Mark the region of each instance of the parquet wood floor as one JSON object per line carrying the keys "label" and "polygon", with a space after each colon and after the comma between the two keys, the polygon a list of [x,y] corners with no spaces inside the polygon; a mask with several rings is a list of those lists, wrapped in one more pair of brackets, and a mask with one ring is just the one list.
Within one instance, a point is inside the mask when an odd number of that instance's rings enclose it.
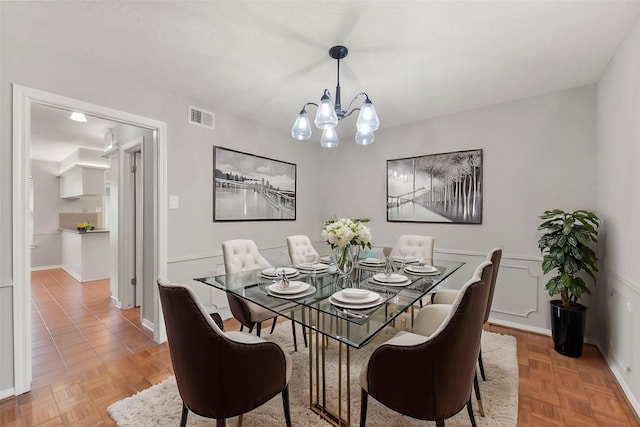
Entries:
{"label": "parquet wood floor", "polygon": [[[81,284],[60,269],[32,272],[32,321],[33,375],[32,392],[0,401],[0,426],[93,426],[114,425],[105,409],[111,404],[159,382],[173,374],[167,344],[154,344],[151,332],[141,326],[139,309],[118,310],[110,298],[108,281],[98,281]],[[515,336],[518,342],[519,383],[519,426],[640,426],[637,418],[595,346],[586,345],[582,357],[577,359],[563,357],[554,351],[549,337],[489,324],[488,330]],[[240,325],[233,319],[225,322],[225,330],[238,330]]]}

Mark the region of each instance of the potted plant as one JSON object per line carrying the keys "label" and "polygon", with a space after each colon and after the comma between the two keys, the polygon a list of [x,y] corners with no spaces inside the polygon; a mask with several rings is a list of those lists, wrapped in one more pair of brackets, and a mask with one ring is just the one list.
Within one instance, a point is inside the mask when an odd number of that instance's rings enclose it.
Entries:
{"label": "potted plant", "polygon": [[571,357],[581,357],[586,319],[586,307],[578,302],[581,296],[590,293],[584,275],[590,276],[595,281],[595,274],[598,270],[597,265],[597,258],[592,246],[597,242],[599,219],[594,213],[584,210],[577,210],[571,213],[556,209],[545,211],[540,217],[543,221],[538,228],[539,235],[538,246],[543,255],[542,269],[545,275],[556,269],[557,274],[546,283],[545,287],[551,297],[560,295],[561,300],[550,300],[552,333],[555,350],[561,354]]}

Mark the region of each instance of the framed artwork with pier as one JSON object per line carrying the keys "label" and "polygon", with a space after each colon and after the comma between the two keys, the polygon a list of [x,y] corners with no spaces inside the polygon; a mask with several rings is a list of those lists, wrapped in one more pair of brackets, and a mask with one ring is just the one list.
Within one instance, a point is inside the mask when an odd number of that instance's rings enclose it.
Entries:
{"label": "framed artwork with pier", "polygon": [[213,180],[213,221],[220,221],[296,220],[296,178],[297,168],[296,164],[286,162],[220,147],[213,146],[214,175]]}
{"label": "framed artwork with pier", "polygon": [[483,154],[482,149],[426,155],[392,160],[387,160],[387,222],[419,222],[469,224],[482,224],[483,176]]}

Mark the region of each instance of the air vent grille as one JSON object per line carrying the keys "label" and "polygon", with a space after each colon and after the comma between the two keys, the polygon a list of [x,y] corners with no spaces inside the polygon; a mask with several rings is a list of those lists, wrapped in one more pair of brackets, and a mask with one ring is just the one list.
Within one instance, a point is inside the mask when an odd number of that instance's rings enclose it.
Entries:
{"label": "air vent grille", "polygon": [[205,127],[211,129],[215,129],[215,117],[214,113],[197,108],[190,105],[189,108],[189,123]]}

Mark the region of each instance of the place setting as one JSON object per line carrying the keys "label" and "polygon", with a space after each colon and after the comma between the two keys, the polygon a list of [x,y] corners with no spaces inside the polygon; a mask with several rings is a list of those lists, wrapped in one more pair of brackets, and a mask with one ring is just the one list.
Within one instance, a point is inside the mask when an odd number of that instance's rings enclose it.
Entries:
{"label": "place setting", "polygon": [[376,258],[370,257],[359,260],[360,265],[362,266],[369,267],[381,267],[385,265],[385,260],[380,259]]}
{"label": "place setting", "polygon": [[392,255],[392,260],[397,263],[408,264],[412,264],[419,263],[419,259],[417,257],[410,255],[394,255],[393,257]]}
{"label": "place setting", "polygon": [[396,273],[377,273],[367,281],[373,284],[387,286],[398,287],[408,286],[411,282],[409,278],[402,274]]}
{"label": "place setting", "polygon": [[300,271],[298,269],[291,267],[272,267],[264,269],[258,273],[262,278],[269,279],[273,279],[273,280],[281,278],[284,276],[289,279],[298,277],[300,275]]}
{"label": "place setting", "polygon": [[386,299],[378,293],[366,289],[354,288],[346,288],[332,294],[329,298],[329,302],[336,309],[335,313],[342,317],[360,320],[368,319],[369,314],[360,312],[360,310],[370,309],[378,306],[384,303]]}
{"label": "place setting", "polygon": [[285,299],[295,299],[300,298],[314,294],[316,292],[316,288],[308,283],[300,281],[284,279],[266,286],[267,293],[272,296]]}
{"label": "place setting", "polygon": [[410,264],[405,266],[403,271],[409,274],[417,276],[435,276],[440,274],[440,271],[435,267],[431,265],[414,264]]}
{"label": "place setting", "polygon": [[326,273],[329,269],[329,265],[321,262],[314,263],[312,262],[306,262],[304,263],[300,263],[295,266],[300,272],[305,273]]}

